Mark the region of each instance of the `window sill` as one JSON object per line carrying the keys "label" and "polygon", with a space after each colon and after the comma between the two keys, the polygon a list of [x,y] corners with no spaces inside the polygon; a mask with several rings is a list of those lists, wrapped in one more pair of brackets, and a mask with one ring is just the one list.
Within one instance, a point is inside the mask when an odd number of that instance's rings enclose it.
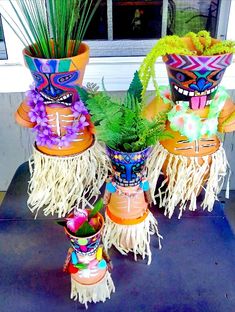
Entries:
{"label": "window sill", "polygon": [[[84,85],[88,82],[95,82],[102,90],[102,79],[104,76],[104,82],[105,86],[108,91],[120,91],[127,90],[135,71],[138,70],[143,59],[143,57],[107,57],[105,58],[91,58],[86,70],[84,80]],[[0,93],[6,93],[25,92],[29,87],[32,82],[32,78],[28,69],[21,64],[8,64],[6,65],[0,65],[0,74],[2,78],[0,86]],[[222,85],[229,90],[235,89],[235,61],[233,64],[227,68],[226,72],[223,78]],[[156,65],[157,80],[160,85],[168,85],[168,80],[165,65],[159,60]],[[149,84],[149,90],[153,90],[153,85]]]}

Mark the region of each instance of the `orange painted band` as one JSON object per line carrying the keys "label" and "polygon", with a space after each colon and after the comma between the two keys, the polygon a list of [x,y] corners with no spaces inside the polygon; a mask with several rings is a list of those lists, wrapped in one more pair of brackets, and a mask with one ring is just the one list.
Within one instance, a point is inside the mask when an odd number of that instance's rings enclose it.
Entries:
{"label": "orange painted band", "polygon": [[133,225],[138,224],[144,221],[148,215],[149,211],[147,210],[141,217],[134,219],[124,219],[116,216],[112,213],[110,211],[107,206],[106,213],[110,219],[114,222],[118,224],[125,225]]}

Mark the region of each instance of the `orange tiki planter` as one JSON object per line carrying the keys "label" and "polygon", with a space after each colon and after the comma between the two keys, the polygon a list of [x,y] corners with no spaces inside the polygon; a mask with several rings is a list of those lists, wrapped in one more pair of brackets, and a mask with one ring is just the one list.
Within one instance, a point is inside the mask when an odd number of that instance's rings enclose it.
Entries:
{"label": "orange tiki planter", "polygon": [[[197,196],[203,188],[205,195],[201,204],[202,208],[211,211],[218,194],[221,189],[225,175],[229,168],[225,153],[216,131],[227,132],[235,130],[235,108],[224,89],[219,86],[227,67],[231,64],[234,47],[234,43],[228,41],[222,42],[211,37],[207,31],[201,31],[196,34],[191,32],[186,37],[170,36],[163,38],[157,43],[146,57],[140,69],[140,75],[143,85],[143,93],[145,93],[150,79],[152,77],[158,96],[144,109],[143,113],[149,120],[161,112],[166,113],[166,129],[170,137],[160,141],[155,147],[147,165],[149,169],[149,179],[152,185],[151,189],[153,197],[160,173],[163,171],[165,178],[158,190],[157,196],[160,200],[160,206],[165,208],[165,214],[171,217],[176,209],[179,210],[179,219],[185,209],[197,210]],[[154,68],[156,59],[161,56],[166,66],[169,82],[169,88],[157,86]]]}
{"label": "orange tiki planter", "polygon": [[89,47],[82,42],[76,56],[58,59],[44,59],[31,56],[27,50],[23,51],[25,63],[31,72],[35,87],[27,93],[26,99],[22,102],[16,113],[16,121],[22,126],[33,128],[36,132],[36,142],[29,163],[31,177],[28,190],[29,194],[28,205],[31,211],[37,214],[42,208],[45,215],[57,213],[60,218],[70,211],[75,203],[82,203],[86,201],[85,197],[90,198],[99,194],[99,190],[104,182],[107,175],[107,166],[105,154],[102,147],[95,140],[93,126],[90,121],[90,117],[83,103],[80,101],[76,87],[82,84],[85,68],[89,59]]}
{"label": "orange tiki planter", "polygon": [[145,164],[151,150],[149,147],[142,151],[130,153],[120,152],[107,147],[107,152],[112,164],[113,172],[113,176],[107,183],[104,197],[104,201],[106,205],[106,221],[103,239],[105,248],[109,248],[113,245],[124,255],[130,252],[134,252],[134,259],[137,260],[137,254],[141,255],[143,259],[147,256],[149,265],[151,262],[150,235],[155,233],[158,237],[160,249],[161,247],[160,239],[162,238],[158,231],[158,226],[157,221],[149,210],[151,202],[148,183],[145,177]]}
{"label": "orange tiki planter", "polygon": [[[87,307],[87,302],[95,302],[104,301],[108,298],[110,298],[111,293],[115,291],[115,289],[109,270],[109,259],[103,250],[101,244],[101,240],[104,224],[104,220],[102,215],[98,213],[95,218],[98,229],[96,233],[90,236],[80,237],[76,236],[66,227],[64,227],[65,233],[70,241],[72,247],[68,249],[68,254],[65,262],[64,271],[67,271],[71,276],[71,299],[78,300]],[[71,219],[75,216],[71,213],[68,217]]]}

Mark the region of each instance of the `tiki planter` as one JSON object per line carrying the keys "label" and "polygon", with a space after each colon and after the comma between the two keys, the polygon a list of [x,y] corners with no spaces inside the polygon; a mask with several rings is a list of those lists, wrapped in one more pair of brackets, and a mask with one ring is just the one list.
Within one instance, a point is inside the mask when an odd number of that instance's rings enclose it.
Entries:
{"label": "tiki planter", "polygon": [[107,154],[110,160],[112,171],[112,176],[108,179],[104,196],[104,200],[106,207],[106,221],[104,231],[103,240],[105,248],[109,249],[113,244],[123,255],[133,251],[135,261],[138,255],[148,258],[148,264],[151,263],[150,234],[157,234],[159,241],[159,247],[161,237],[158,231],[157,222],[150,212],[148,208],[151,202],[149,187],[146,177],[146,171],[145,164],[151,150],[151,146],[164,136],[164,117],[160,116],[156,116],[153,121],[149,121],[143,114],[144,99],[142,97],[143,86],[140,80],[137,70],[123,99],[114,99],[106,92],[97,92],[97,90],[82,90],[79,93],[84,102],[89,109],[91,115],[91,119],[95,125],[97,136],[107,147]]}
{"label": "tiki planter", "polygon": [[[88,302],[97,302],[101,301],[103,302],[108,298],[110,298],[111,293],[115,291],[115,288],[109,271],[110,269],[110,259],[108,258],[101,245],[101,240],[104,224],[104,220],[101,214],[99,212],[94,219],[93,217],[93,224],[95,221],[95,226],[97,230],[95,234],[87,236],[78,237],[66,227],[64,227],[65,233],[70,241],[72,247],[68,249],[68,253],[63,270],[67,272],[71,275],[71,299],[77,300],[87,307]],[[75,216],[71,214],[67,217],[72,218]]]}
{"label": "tiki planter", "polygon": [[45,59],[33,57],[24,49],[24,56],[26,65],[31,71],[35,87],[26,93],[26,98],[16,112],[16,120],[21,126],[33,128],[37,134],[32,156],[29,161],[31,178],[29,184],[29,194],[28,205],[31,211],[37,214],[39,210],[43,209],[45,215],[57,213],[60,218],[70,211],[75,202],[82,204],[86,201],[85,197],[91,198],[99,193],[99,189],[102,185],[107,175],[107,167],[105,154],[100,145],[96,142],[90,117],[84,105],[80,101],[76,87],[82,84],[85,68],[89,58],[89,48],[86,44],[82,43],[76,56],[59,59]]}
{"label": "tiki planter", "polygon": [[147,256],[149,265],[151,262],[150,235],[157,234],[159,241],[159,246],[161,249],[160,239],[162,238],[158,232],[157,221],[149,210],[151,202],[149,187],[146,177],[146,169],[145,164],[152,148],[147,148],[142,151],[130,153],[122,152],[107,147],[107,153],[110,159],[112,166],[112,176],[107,183],[104,197],[104,201],[106,205],[106,222],[104,232],[104,245],[107,249],[114,245],[123,255],[133,251],[135,260],[137,260],[137,254],[141,255],[143,259]]}
{"label": "tiki planter", "polygon": [[[160,206],[165,208],[165,213],[168,217],[172,216],[177,205],[179,209],[179,219],[186,208],[192,211],[197,210],[197,197],[203,188],[205,195],[201,204],[202,208],[212,212],[214,203],[223,185],[224,179],[229,168],[224,149],[217,135],[217,131],[224,132],[230,132],[235,130],[235,107],[224,89],[219,87],[220,82],[227,67],[232,63],[232,53],[217,55],[190,55],[168,54],[163,57],[167,70],[170,88],[160,88],[161,99],[154,99],[145,110],[145,115],[151,118],[159,111],[167,112],[168,119],[166,127],[171,137],[163,140],[155,147],[153,155],[148,164],[150,175],[149,179],[155,186],[162,170],[166,178],[158,191],[162,192],[165,187],[164,194],[161,198]],[[186,43],[192,51],[198,50],[187,37]]]}

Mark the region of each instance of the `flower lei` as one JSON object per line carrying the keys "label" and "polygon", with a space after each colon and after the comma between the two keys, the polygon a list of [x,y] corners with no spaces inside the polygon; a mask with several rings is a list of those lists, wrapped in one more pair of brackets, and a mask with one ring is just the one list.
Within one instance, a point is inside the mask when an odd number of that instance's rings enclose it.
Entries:
{"label": "flower lei", "polygon": [[215,97],[209,106],[209,111],[208,116],[205,120],[191,112],[193,111],[188,112],[189,108],[189,103],[183,101],[179,104],[176,104],[172,101],[168,87],[160,87],[160,94],[162,99],[164,103],[171,103],[172,108],[167,114],[168,119],[172,130],[180,132],[180,134],[186,136],[190,141],[199,140],[203,135],[211,136],[216,134],[218,125],[218,118],[221,111],[227,98],[228,98],[228,94],[223,87],[219,87]]}
{"label": "flower lei", "polygon": [[68,146],[77,136],[77,134],[87,126],[89,125],[86,117],[88,114],[88,112],[82,101],[78,101],[72,104],[70,107],[72,109],[73,115],[75,119],[72,125],[66,127],[66,132],[63,136],[59,136],[52,131],[52,127],[48,122],[48,117],[46,111],[46,107],[44,103],[43,99],[38,91],[34,87],[30,87],[32,88],[26,92],[27,100],[28,105],[30,106],[30,110],[28,114],[31,122],[36,123],[33,129],[36,133],[36,144],[42,146],[52,147],[54,144],[60,148]]}

